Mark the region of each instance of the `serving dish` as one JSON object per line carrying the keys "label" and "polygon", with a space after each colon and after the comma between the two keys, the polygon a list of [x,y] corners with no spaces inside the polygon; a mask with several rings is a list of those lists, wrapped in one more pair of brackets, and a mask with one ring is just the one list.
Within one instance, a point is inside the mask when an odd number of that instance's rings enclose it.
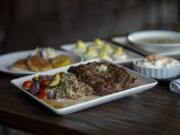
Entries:
{"label": "serving dish", "polygon": [[154,54],[157,54],[165,56],[176,56],[180,55],[180,51],[178,50],[171,51],[167,52],[164,52],[160,50],[160,51],[156,53],[154,52],[150,52],[141,48],[135,47],[137,46],[132,45],[132,43],[130,43],[127,39],[127,37],[123,36],[116,36],[118,37],[114,37],[110,40],[115,44],[116,44],[125,48],[127,48],[137,53],[143,55],[141,56],[146,56]]}
{"label": "serving dish", "polygon": [[[64,115],[79,111],[81,110],[95,106],[108,102],[121,98],[139,93],[140,93],[153,87],[157,84],[157,81],[144,76],[138,73],[127,68],[125,68],[127,71],[128,72],[139,79],[142,83],[142,84],[138,86],[133,88],[127,89],[111,94],[110,94],[103,96],[98,97],[94,99],[82,101],[78,103],[64,108],[58,109],[55,108],[43,101],[38,98],[25,90],[25,89],[22,88],[22,83],[27,80],[31,80],[34,77],[38,75],[50,75],[54,74],[58,72],[67,72],[68,69],[73,66],[77,66],[82,64],[86,64],[90,62],[101,62],[104,60],[95,59],[97,60],[91,60],[78,63],[68,66],[60,68],[45,72],[20,78],[12,80],[11,83],[18,88],[23,92],[31,97],[51,110],[55,113],[60,115]],[[119,66],[121,67],[123,66],[117,65],[115,66]]]}
{"label": "serving dish", "polygon": [[133,62],[134,70],[147,76],[152,78],[159,79],[167,79],[175,77],[179,75],[180,73],[180,62],[177,60],[173,58],[165,56],[155,55],[150,55],[146,57]]}
{"label": "serving dish", "polygon": [[142,31],[136,32],[129,34],[127,38],[129,42],[136,46],[137,47],[147,51],[153,53],[167,52],[180,50],[180,33],[178,32],[171,31],[157,30],[151,30],[147,31]]}
{"label": "serving dish", "polygon": [[[127,49],[123,48],[124,51],[127,57],[124,59],[113,59],[109,61],[113,61],[115,63],[121,63],[128,62],[126,63],[131,62],[132,62],[137,59],[138,59],[143,57],[141,55]],[[74,43],[70,44],[66,44],[59,47],[64,50],[69,52],[73,52],[74,49],[76,45],[77,44]],[[113,48],[118,48],[118,46],[112,43],[105,41],[106,42]],[[91,41],[87,42],[84,43],[88,46],[90,46],[94,43]],[[85,58],[81,56],[80,56],[83,60]],[[98,58],[97,56],[96,58]]]}
{"label": "serving dish", "polygon": [[[10,67],[13,63],[20,59],[23,59],[29,56],[29,54],[30,54],[34,51],[32,50],[29,50],[25,51],[21,51],[5,54],[0,56],[0,71],[6,73],[16,75],[24,75],[38,73],[36,72],[29,71],[23,70],[12,70]],[[72,63],[76,63],[81,61],[81,58],[71,53],[70,53],[63,51],[58,51],[60,50],[56,51],[60,54],[68,55],[71,58],[72,62]]]}

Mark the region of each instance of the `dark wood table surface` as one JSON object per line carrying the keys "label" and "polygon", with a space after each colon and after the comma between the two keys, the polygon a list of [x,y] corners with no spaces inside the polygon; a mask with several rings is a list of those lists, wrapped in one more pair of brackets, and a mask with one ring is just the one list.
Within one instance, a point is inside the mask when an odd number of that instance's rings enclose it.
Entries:
{"label": "dark wood table surface", "polygon": [[60,116],[56,115],[49,111],[44,107],[26,95],[21,92],[16,88],[10,84],[10,80],[16,78],[15,76],[8,75],[0,72],[0,123],[5,125],[11,127],[35,134],[43,134],[41,135],[49,134],[53,135],[60,134],[78,134],[97,135],[104,134],[102,135],[129,134],[137,135],[144,134],[156,134],[160,135],[171,134],[180,134],[180,95],[170,92],[167,86],[158,85],[154,88],[140,94],[134,95],[98,106],[65,116]]}

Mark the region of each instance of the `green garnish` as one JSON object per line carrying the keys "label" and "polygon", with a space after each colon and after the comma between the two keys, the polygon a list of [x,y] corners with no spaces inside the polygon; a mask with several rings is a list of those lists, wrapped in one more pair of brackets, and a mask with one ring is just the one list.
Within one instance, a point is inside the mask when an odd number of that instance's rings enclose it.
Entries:
{"label": "green garnish", "polygon": [[103,65],[96,66],[96,70],[100,73],[107,72],[108,68],[108,67],[102,64]]}

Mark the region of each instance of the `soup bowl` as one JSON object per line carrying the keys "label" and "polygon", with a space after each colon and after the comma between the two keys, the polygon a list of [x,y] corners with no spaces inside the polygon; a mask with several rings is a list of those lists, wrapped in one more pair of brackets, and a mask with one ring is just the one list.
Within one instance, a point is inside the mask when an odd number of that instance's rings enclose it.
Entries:
{"label": "soup bowl", "polygon": [[166,52],[177,51],[175,52],[180,51],[180,32],[169,31],[159,30],[151,30],[147,31],[142,31],[133,33],[129,35],[128,36],[128,41],[133,45],[144,50],[153,53]]}

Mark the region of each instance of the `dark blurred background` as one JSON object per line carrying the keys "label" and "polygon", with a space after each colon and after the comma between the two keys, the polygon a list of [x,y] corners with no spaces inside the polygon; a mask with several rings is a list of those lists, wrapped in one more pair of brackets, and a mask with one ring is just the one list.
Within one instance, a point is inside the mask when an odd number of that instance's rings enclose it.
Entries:
{"label": "dark blurred background", "polygon": [[74,42],[78,39],[89,40],[98,37],[102,38],[106,38],[110,37],[114,35],[125,35],[132,32],[141,30],[154,29],[163,29],[174,30],[178,31],[178,23],[180,19],[180,2],[177,0],[0,0],[0,54],[13,51],[28,49],[32,49],[38,46],[49,46],[57,48],[62,44]]}
{"label": "dark blurred background", "polygon": [[[177,0],[0,0],[0,54],[15,51],[22,50],[33,49],[37,46],[49,46],[57,48],[62,44],[75,42],[78,39],[91,40],[97,37],[104,38],[108,38],[112,36],[119,35],[127,35],[127,34],[135,31],[151,29],[160,29],[173,30],[180,31],[180,25],[179,23],[180,19],[180,2]],[[0,127],[2,131],[9,135],[20,135],[20,132]]]}

